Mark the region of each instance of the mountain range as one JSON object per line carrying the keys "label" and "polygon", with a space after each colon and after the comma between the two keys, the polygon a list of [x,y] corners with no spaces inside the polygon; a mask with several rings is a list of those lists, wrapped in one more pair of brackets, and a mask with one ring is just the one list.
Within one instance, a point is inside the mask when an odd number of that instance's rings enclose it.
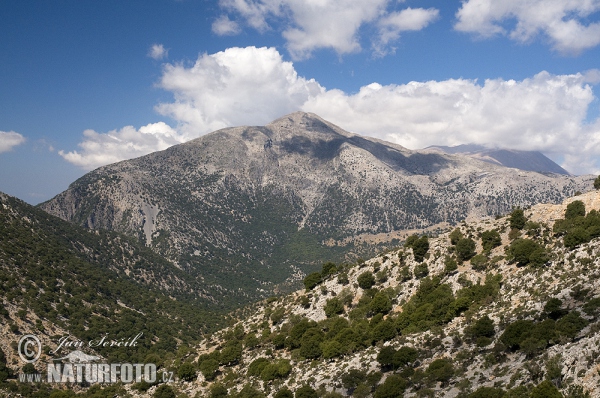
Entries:
{"label": "mountain range", "polygon": [[227,128],[160,152],[102,167],[87,174],[70,185],[69,189],[39,206],[45,211],[86,228],[114,230],[135,238],[201,282],[204,294],[219,303],[234,306],[291,286],[324,261],[353,260],[361,256],[369,256],[383,247],[397,245],[404,237],[399,231],[433,228],[468,218],[507,213],[513,206],[527,206],[542,202],[555,203],[576,192],[590,190],[592,178],[526,171],[487,162],[461,154],[448,154],[433,150],[414,151],[388,142],[347,132],[313,114],[298,111],[265,125]]}

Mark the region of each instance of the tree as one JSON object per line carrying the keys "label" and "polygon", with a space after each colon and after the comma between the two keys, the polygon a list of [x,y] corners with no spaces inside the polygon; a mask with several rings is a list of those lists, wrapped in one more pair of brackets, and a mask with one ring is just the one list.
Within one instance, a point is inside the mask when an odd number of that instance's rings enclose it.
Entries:
{"label": "tree", "polygon": [[296,390],[295,394],[295,398],[318,398],[318,394],[317,393],[313,388],[308,385],[305,385]]}
{"label": "tree", "polygon": [[305,288],[307,291],[311,290],[320,283],[322,282],[322,278],[321,273],[317,272],[314,272],[308,275],[307,275],[303,281]]}
{"label": "tree", "polygon": [[530,398],[563,398],[563,396],[557,388],[548,380],[544,380],[531,391]]}
{"label": "tree", "polygon": [[594,181],[593,185],[596,190],[600,189],[600,174]]}
{"label": "tree", "polygon": [[413,252],[414,257],[417,262],[422,262],[424,259],[425,254],[426,254],[429,249],[429,244],[428,237],[425,235],[415,241],[412,246]]}
{"label": "tree", "polygon": [[475,242],[469,238],[462,238],[457,242],[456,247],[456,253],[457,257],[460,261],[464,261],[468,260],[476,254],[475,250],[476,246]]}
{"label": "tree", "polygon": [[445,358],[437,359],[432,362],[427,369],[426,373],[430,379],[444,383],[448,382],[454,375],[454,368],[451,361]]}
{"label": "tree", "polygon": [[423,263],[416,265],[414,269],[414,275],[417,279],[421,279],[425,277],[429,274],[429,271],[427,263],[423,262]]}
{"label": "tree", "polygon": [[457,244],[459,240],[463,238],[463,235],[460,229],[459,228],[455,228],[449,235],[449,237],[452,245],[456,245]]}
{"label": "tree", "polygon": [[213,358],[202,361],[199,365],[199,369],[200,371],[203,375],[206,380],[211,381],[215,379],[216,373],[219,368],[219,364],[217,360]]}
{"label": "tree", "polygon": [[528,239],[518,238],[513,241],[508,249],[509,260],[516,261],[518,265],[524,266],[530,264],[534,266],[542,266],[549,260],[544,246],[532,240]]}
{"label": "tree", "polygon": [[196,377],[196,370],[193,364],[189,362],[184,362],[178,369],[177,374],[179,378],[185,381],[193,381]]}
{"label": "tree", "polygon": [[285,387],[280,388],[274,396],[274,398],[294,398],[294,395],[292,391],[287,388],[287,386],[283,386]]}
{"label": "tree", "polygon": [[496,247],[501,246],[501,238],[499,232],[496,230],[488,230],[490,231],[485,231],[481,234],[482,246],[485,251],[489,251]]}
{"label": "tree", "polygon": [[366,271],[358,276],[357,281],[358,283],[360,288],[365,289],[370,289],[375,283],[375,279],[372,273],[368,271]]}
{"label": "tree", "polygon": [[336,297],[329,299],[326,301],[326,305],[324,306],[324,310],[327,317],[331,317],[335,315],[340,314],[344,312],[344,306],[340,300]]}
{"label": "tree", "polygon": [[479,337],[486,337],[490,338],[494,336],[495,333],[494,322],[486,315],[475,322],[467,331],[468,335],[473,339],[477,339]]}
{"label": "tree", "polygon": [[153,395],[154,398],[176,398],[176,395],[172,387],[166,384],[161,384],[160,387],[159,385]]}
{"label": "tree", "polygon": [[382,292],[377,292],[369,305],[372,312],[376,314],[378,313],[387,314],[392,308],[392,304],[390,300],[386,294]]}
{"label": "tree", "polygon": [[212,398],[223,398],[228,396],[228,391],[226,387],[221,384],[214,384],[210,389],[210,393],[209,397]]}
{"label": "tree", "polygon": [[519,230],[523,229],[527,221],[524,215],[524,211],[523,210],[519,208],[515,208],[511,213],[509,218],[510,228]]}
{"label": "tree", "polygon": [[408,384],[407,380],[400,376],[395,374],[387,377],[383,384],[382,384],[375,390],[374,398],[398,398],[403,397],[404,392]]}
{"label": "tree", "polygon": [[506,392],[502,389],[491,387],[481,387],[468,395],[467,398],[501,398],[505,397]]}
{"label": "tree", "polygon": [[573,219],[577,217],[585,217],[586,212],[585,208],[585,204],[581,201],[579,199],[568,204],[565,211],[565,219]]}
{"label": "tree", "polygon": [[337,270],[337,267],[335,263],[331,262],[328,262],[323,264],[321,274],[322,278],[324,279],[338,271]]}
{"label": "tree", "polygon": [[544,305],[544,313],[550,318],[556,320],[567,314],[566,310],[562,309],[562,301],[558,298],[552,298]]}

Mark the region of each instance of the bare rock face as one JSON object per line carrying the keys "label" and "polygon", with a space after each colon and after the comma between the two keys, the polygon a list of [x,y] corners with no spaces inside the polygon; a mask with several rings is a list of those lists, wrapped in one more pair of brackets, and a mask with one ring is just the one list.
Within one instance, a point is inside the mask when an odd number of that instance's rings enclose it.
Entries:
{"label": "bare rock face", "polygon": [[[244,298],[249,291],[266,292],[276,283],[282,283],[302,265],[339,258],[342,253],[354,248],[353,238],[365,234],[378,234],[401,230],[423,228],[442,222],[454,223],[468,216],[476,217],[506,213],[514,206],[527,206],[538,203],[558,203],[575,192],[590,190],[593,177],[578,177],[522,171],[460,155],[411,150],[386,142],[349,133],[313,114],[297,112],[281,118],[263,127],[238,127],[223,129],[183,144],[142,157],[102,167],[85,175],[56,197],[40,205],[45,210],[62,218],[93,229],[106,228],[134,236],[186,270],[205,279],[206,284]],[[345,247],[323,245],[328,240],[347,242]]]}

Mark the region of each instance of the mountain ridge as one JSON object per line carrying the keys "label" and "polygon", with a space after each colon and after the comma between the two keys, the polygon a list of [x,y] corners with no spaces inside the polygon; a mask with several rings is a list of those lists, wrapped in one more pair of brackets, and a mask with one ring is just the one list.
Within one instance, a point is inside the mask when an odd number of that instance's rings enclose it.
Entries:
{"label": "mountain ridge", "polygon": [[[45,211],[88,228],[112,229],[134,237],[194,276],[203,279],[215,296],[232,297],[232,304],[245,301],[298,281],[294,274],[311,272],[320,261],[339,261],[372,254],[379,249],[353,238],[365,234],[391,234],[401,230],[426,228],[434,224],[458,222],[468,216],[477,217],[504,213],[514,206],[526,206],[541,202],[557,202],[577,191],[590,190],[592,178],[541,174],[506,168],[463,156],[409,150],[398,145],[350,133],[312,114],[297,112],[278,119],[265,126],[249,126],[226,128],[160,152],[102,167],[85,175],[56,197],[39,205]],[[344,246],[324,244],[331,242],[346,242]]]}

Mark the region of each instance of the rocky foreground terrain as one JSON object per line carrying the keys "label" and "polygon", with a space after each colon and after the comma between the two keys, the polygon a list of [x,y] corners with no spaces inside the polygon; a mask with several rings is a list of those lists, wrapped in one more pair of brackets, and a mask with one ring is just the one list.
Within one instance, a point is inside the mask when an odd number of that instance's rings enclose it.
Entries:
{"label": "rocky foreground terrain", "polygon": [[[230,308],[293,286],[301,272],[311,272],[321,262],[351,260],[374,253],[374,249],[399,243],[397,231],[426,228],[443,223],[454,223],[469,217],[480,217],[506,213],[514,206],[527,206],[537,203],[558,203],[576,192],[591,189],[592,176],[577,177],[520,170],[486,162],[461,154],[447,154],[432,150],[414,151],[386,142],[349,133],[313,114],[299,112],[280,118],[265,126],[248,126],[223,129],[189,142],[139,158],[102,167],[77,180],[64,192],[39,206],[45,211],[86,228],[115,230],[133,237],[196,278],[204,287],[203,294],[219,304],[226,300]],[[525,163],[528,153],[520,153],[520,161]]]}
{"label": "rocky foreground terrain", "polygon": [[239,320],[230,327],[212,335],[169,365],[182,379],[170,386],[153,386],[144,393],[138,387],[130,392],[136,396],[147,396],[169,389],[190,396],[282,397],[287,396],[354,397],[600,397],[600,238],[600,193],[594,191],[570,198],[560,205],[536,205],[522,212],[517,210],[506,216],[464,222],[435,237],[409,239],[406,245],[365,261],[348,264],[325,264],[321,272],[308,275],[304,280],[306,289],[239,310],[234,316]]}

